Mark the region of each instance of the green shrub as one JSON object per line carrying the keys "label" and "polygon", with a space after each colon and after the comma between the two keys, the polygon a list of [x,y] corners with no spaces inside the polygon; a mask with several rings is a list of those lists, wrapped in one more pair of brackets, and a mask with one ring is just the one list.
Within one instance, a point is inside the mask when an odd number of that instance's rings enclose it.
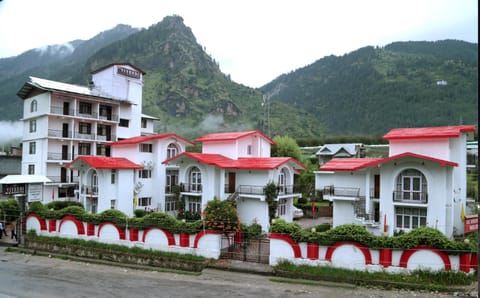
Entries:
{"label": "green shrub", "polygon": [[147,212],[143,209],[135,209],[134,212],[134,216],[137,218],[141,218],[147,215]]}
{"label": "green shrub", "polygon": [[239,228],[239,221],[237,211],[232,201],[226,201],[228,200],[221,201],[215,198],[208,202],[206,207],[204,211],[204,216],[205,224],[206,228],[214,230],[219,230],[229,232],[236,232]]}
{"label": "green shrub", "polygon": [[47,203],[46,206],[47,209],[60,210],[70,206],[78,206],[82,208],[83,208],[83,206],[80,202],[68,201],[54,201]]}
{"label": "green shrub", "polygon": [[1,208],[0,217],[1,219],[6,221],[6,223],[9,223],[19,218],[20,214],[20,209],[17,200],[13,198],[8,199],[0,202],[0,210]]}

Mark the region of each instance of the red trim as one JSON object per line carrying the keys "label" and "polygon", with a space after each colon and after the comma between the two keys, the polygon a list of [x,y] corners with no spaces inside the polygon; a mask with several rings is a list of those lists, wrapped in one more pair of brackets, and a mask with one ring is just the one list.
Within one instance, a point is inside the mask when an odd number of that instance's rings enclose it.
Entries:
{"label": "red trim", "polygon": [[34,217],[39,222],[40,226],[40,230],[42,231],[46,231],[47,229],[47,227],[46,220],[35,213],[30,213],[28,216],[27,221],[30,217]]}
{"label": "red trim", "polygon": [[383,266],[384,267],[388,267],[392,266],[392,257],[393,253],[392,249],[386,248],[384,248],[379,250],[379,264]]}
{"label": "red trim", "polygon": [[415,253],[422,250],[429,250],[432,252],[436,253],[442,260],[444,264],[444,269],[447,271],[451,270],[451,263],[449,258],[448,255],[441,251],[435,248],[427,246],[418,246],[418,247],[406,250],[404,250],[401,256],[399,265],[400,267],[407,268],[409,258]]}
{"label": "red trim", "polygon": [[74,160],[66,165],[64,166],[67,168],[73,168],[77,163],[82,162],[86,163],[90,167],[98,169],[143,169],[143,166],[134,163],[126,158],[120,157],[91,156],[79,156]]}
{"label": "red trim", "polygon": [[169,138],[173,138],[175,142],[176,141],[179,140],[186,143],[190,145],[194,145],[194,143],[176,134],[170,133],[166,133],[164,134],[159,134],[142,136],[130,137],[132,138],[125,139],[118,141],[106,143],[105,145],[108,146],[129,145],[156,140]]}
{"label": "red trim", "polygon": [[383,139],[389,140],[412,139],[419,139],[442,138],[450,138],[459,137],[460,133],[476,132],[474,131],[476,130],[475,126],[469,125],[465,125],[461,126],[448,126],[434,127],[412,128],[397,128],[390,130],[387,134],[383,136]]}
{"label": "red trim", "polygon": [[254,131],[236,132],[230,132],[214,133],[205,135],[198,138],[193,141],[198,143],[207,142],[230,141],[238,140],[239,139],[256,134],[262,137],[268,142],[274,146],[275,142],[267,136],[259,131],[255,130]]}
{"label": "red trim", "polygon": [[168,244],[169,246],[173,246],[176,245],[175,239],[173,234],[170,232],[164,229],[156,227],[147,227],[149,228],[145,229],[143,235],[142,240],[145,244],[145,240],[146,236],[150,231],[155,230],[159,230],[163,232],[167,238]]}
{"label": "red trim", "polygon": [[331,262],[332,256],[335,250],[339,247],[345,245],[350,245],[354,246],[360,250],[363,254],[365,259],[365,264],[368,265],[372,264],[372,259],[371,255],[370,250],[363,245],[359,243],[355,242],[338,242],[331,246],[327,249],[327,250],[325,258],[326,260]]}
{"label": "red trim", "polygon": [[74,217],[70,215],[66,215],[61,219],[58,230],[60,233],[62,224],[66,221],[71,221],[76,225],[77,229],[77,234],[80,235],[84,235],[85,233],[83,222],[80,221]]}
{"label": "red trim", "polygon": [[182,247],[189,247],[190,245],[190,235],[187,233],[181,232],[179,236],[179,240],[181,248]]}
{"label": "red trim", "polygon": [[478,253],[472,253],[471,258],[471,263],[470,267],[475,270],[479,269],[478,268]]}
{"label": "red trim", "polygon": [[307,258],[311,259],[312,260],[317,260],[319,257],[319,245],[315,243],[308,243],[307,246]]}
{"label": "red trim", "polygon": [[296,258],[300,258],[302,257],[300,248],[298,244],[299,243],[294,242],[290,236],[288,235],[277,233],[271,233],[269,236],[270,239],[273,239],[282,240],[288,243],[291,247],[293,251],[295,259]]}
{"label": "red trim", "polygon": [[471,260],[471,254],[469,253],[464,253],[459,256],[459,260],[460,264],[459,269],[464,272],[468,273],[470,272]]}
{"label": "red trim", "polygon": [[95,225],[92,223],[88,223],[87,221],[87,236],[94,236],[95,234]]}
{"label": "red trim", "polygon": [[49,225],[48,230],[50,232],[55,232],[56,230],[56,224],[57,220],[55,219],[49,219],[48,222],[48,227]]}
{"label": "red trim", "polygon": [[97,236],[98,237],[99,237],[101,230],[105,225],[110,224],[114,226],[117,230],[119,234],[119,238],[120,240],[124,240],[126,239],[125,235],[125,231],[119,227],[117,223],[107,221],[100,224],[98,229]]}
{"label": "red trim", "polygon": [[198,248],[198,243],[203,236],[211,234],[216,235],[221,234],[221,232],[220,231],[210,230],[203,230],[198,233],[197,234],[194,240],[194,243],[193,248]]}
{"label": "red trim", "polygon": [[130,228],[129,231],[129,237],[130,241],[138,241],[138,230],[134,228]]}

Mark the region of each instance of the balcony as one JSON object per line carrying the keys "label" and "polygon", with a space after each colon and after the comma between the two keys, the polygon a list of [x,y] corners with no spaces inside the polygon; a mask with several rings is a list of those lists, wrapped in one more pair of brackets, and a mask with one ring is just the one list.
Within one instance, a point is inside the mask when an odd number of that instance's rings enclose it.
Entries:
{"label": "balcony", "polygon": [[[48,152],[47,155],[47,160],[50,161],[68,161],[72,160],[72,156],[70,152],[66,153],[66,154],[59,152]],[[74,159],[78,156],[74,154],[73,159]]]}
{"label": "balcony", "polygon": [[[239,194],[245,194],[262,195],[264,194],[264,190],[263,190],[265,186],[261,185],[239,185],[235,191]],[[285,185],[281,186],[277,186],[277,194],[280,195],[286,195],[295,193],[294,186],[292,185]],[[230,193],[229,185],[227,183],[225,186],[225,191],[226,193]]]}
{"label": "balcony", "polygon": [[90,185],[83,184],[81,187],[81,193],[84,194],[97,196],[98,194],[98,186],[92,185],[94,186]]}
{"label": "balcony", "polygon": [[191,184],[183,183],[181,186],[181,191],[184,192],[197,193],[201,193],[202,191],[202,185],[200,184]]}
{"label": "balcony", "polygon": [[70,131],[59,130],[49,129],[48,132],[48,137],[61,138],[72,138],[72,132]]}
{"label": "balcony", "polygon": [[423,204],[427,204],[428,202],[428,194],[427,192],[419,191],[394,191],[393,194],[393,202],[400,203],[404,203]]}
{"label": "balcony", "polygon": [[99,114],[95,112],[89,113],[83,113],[77,112],[76,114],[74,109],[65,109],[64,107],[60,106],[51,106],[50,109],[50,113],[55,115],[70,116],[78,117],[83,118],[96,119],[104,121],[109,121],[118,122],[119,120],[119,116],[115,114],[107,114],[103,113]]}
{"label": "balcony", "polygon": [[324,196],[342,197],[346,197],[359,198],[360,188],[346,187],[336,187],[332,185],[330,186],[325,186],[323,192]]}
{"label": "balcony", "polygon": [[77,176],[70,177],[66,176],[46,176],[52,181],[51,183],[59,184],[60,183],[66,183],[64,184],[73,183],[78,183],[79,181],[79,177]]}
{"label": "balcony", "polygon": [[95,140],[96,136],[96,135],[92,133],[88,134],[88,133],[75,132],[74,137],[74,138],[79,139],[91,140]]}

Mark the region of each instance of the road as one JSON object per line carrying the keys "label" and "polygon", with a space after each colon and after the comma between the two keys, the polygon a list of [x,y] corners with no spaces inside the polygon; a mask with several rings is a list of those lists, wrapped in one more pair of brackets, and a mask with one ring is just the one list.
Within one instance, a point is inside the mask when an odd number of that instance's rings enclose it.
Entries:
{"label": "road", "polygon": [[[125,268],[87,263],[23,254],[5,252],[4,248],[0,248],[0,298],[9,297],[50,297],[186,297],[295,297],[302,298],[317,297],[419,297],[419,293],[414,293],[361,288],[352,285],[330,284],[305,285],[296,283],[274,282],[271,276],[230,272],[221,270],[207,269],[198,275],[194,275],[130,269]],[[448,297],[441,294],[431,295],[424,293],[420,297]]]}

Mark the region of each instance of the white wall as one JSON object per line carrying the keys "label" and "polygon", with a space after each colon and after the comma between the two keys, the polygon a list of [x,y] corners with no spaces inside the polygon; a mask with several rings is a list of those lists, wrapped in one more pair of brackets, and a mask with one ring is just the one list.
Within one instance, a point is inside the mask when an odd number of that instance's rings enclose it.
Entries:
{"label": "white wall", "polygon": [[440,139],[424,139],[402,140],[389,140],[389,156],[391,156],[407,152],[411,152],[414,153],[433,157],[438,159],[449,160],[449,146],[447,137]]}
{"label": "white wall", "polygon": [[240,221],[246,225],[250,225],[256,222],[262,226],[262,231],[268,232],[270,224],[269,225],[268,209],[268,205],[265,201],[261,201],[253,198],[240,197],[237,201],[237,209]]}

